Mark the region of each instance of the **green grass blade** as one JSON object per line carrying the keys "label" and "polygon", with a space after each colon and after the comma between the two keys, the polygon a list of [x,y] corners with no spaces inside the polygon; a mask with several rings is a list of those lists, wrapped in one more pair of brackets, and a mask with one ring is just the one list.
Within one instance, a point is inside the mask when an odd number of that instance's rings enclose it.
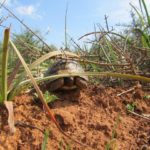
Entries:
{"label": "green grass blade", "polygon": [[146,15],[148,24],[150,27],[150,18],[146,4],[144,0],[142,0],[142,4],[143,4]]}
{"label": "green grass blade", "polygon": [[142,9],[142,4],[141,0],[139,0],[140,9],[142,16],[143,17],[144,17],[143,8]]}
{"label": "green grass blade", "polygon": [[44,139],[42,145],[41,150],[46,150],[46,148],[48,141],[49,135],[49,131],[45,131],[44,135]]}
{"label": "green grass blade", "polygon": [[[107,60],[109,63],[112,63],[104,47],[102,44],[100,45],[101,46],[101,49],[105,57],[106,57]],[[113,72],[115,69],[114,69],[114,66],[112,66]],[[105,41],[106,42],[106,41]],[[107,43],[106,44],[107,44]]]}
{"label": "green grass blade", "polygon": [[[33,69],[40,64],[46,60],[50,58],[57,57],[55,56],[60,56],[64,55],[64,52],[68,57],[72,57],[79,58],[79,56],[73,53],[66,51],[63,52],[63,53],[60,51],[52,51],[54,52],[50,52],[42,56],[33,62],[33,63],[29,65],[29,69],[32,70]],[[25,72],[24,72],[20,74],[18,79],[14,86],[14,88],[17,87],[21,80],[25,75]],[[9,94],[9,98],[9,99],[13,99],[14,94],[13,96],[10,96],[11,95],[13,94]],[[23,90],[22,88],[21,90]]]}
{"label": "green grass blade", "polygon": [[60,55],[61,56],[65,54],[66,55],[69,57],[73,57],[77,58],[79,57],[75,54],[67,51],[60,52],[62,51],[52,51],[54,52],[50,52],[42,56],[31,64],[29,66],[30,69],[33,69],[34,68],[41,63],[50,58],[56,57],[56,56]]}
{"label": "green grass blade", "polygon": [[[91,32],[84,35],[79,38],[78,40],[80,40],[85,37],[88,36],[92,35],[95,34],[93,35],[98,34],[106,34],[104,35],[110,34],[115,35],[123,39],[125,39],[127,38],[122,35],[121,34],[110,31],[108,32],[98,31],[96,32]],[[127,43],[132,44],[130,40],[128,38]]]}
{"label": "green grass blade", "polygon": [[[145,77],[136,75],[126,74],[117,73],[107,72],[86,72],[84,73],[72,73],[64,74],[54,75],[42,78],[37,78],[35,79],[37,83],[38,84],[45,81],[50,80],[51,80],[63,77],[78,76],[92,76],[107,77],[114,77],[126,79],[135,80],[146,82],[150,82],[150,78]],[[31,86],[32,84],[31,85],[31,81],[30,79],[22,82],[9,93],[9,99],[12,99],[15,94],[16,96],[16,93],[18,93],[23,89],[25,89]]]}
{"label": "green grass blade", "polygon": [[[105,41],[108,48],[110,54],[111,53],[110,55],[109,53],[110,60],[109,62],[113,63],[111,62],[115,60],[116,60],[114,53],[114,51],[112,47],[111,42],[106,38],[105,37]],[[115,67],[113,66],[112,67],[112,68],[115,72]],[[113,57],[113,60],[112,59]]]}
{"label": "green grass blade", "polygon": [[44,107],[47,112],[47,113],[51,119],[55,124],[60,131],[61,131],[61,129],[54,116],[46,102],[44,98],[43,94],[40,89],[36,82],[36,81],[33,76],[31,72],[23,58],[18,50],[12,41],[10,39],[10,44],[11,44],[13,48],[20,60],[26,72],[30,79],[30,80],[34,87],[38,95],[38,96],[42,103]]}
{"label": "green grass blade", "polygon": [[46,103],[50,104],[48,103],[52,103],[58,99],[58,97],[56,95],[52,94],[47,91],[44,93],[44,97],[46,101]]}
{"label": "green grass blade", "polygon": [[142,16],[136,7],[130,3],[131,6],[137,14],[142,24],[143,27],[145,25],[143,16]]}
{"label": "green grass blade", "polygon": [[8,27],[6,30],[5,28],[4,34],[3,47],[2,62],[2,78],[1,76],[2,82],[2,91],[1,95],[2,93],[2,98],[0,102],[1,103],[5,101],[6,99],[7,101],[7,72],[8,58],[8,48],[9,38],[10,30]]}
{"label": "green grass blade", "polygon": [[139,32],[142,36],[142,42],[143,46],[148,47],[150,47],[150,45],[149,36],[139,28],[135,28],[134,30]]}
{"label": "green grass blade", "polygon": [[68,47],[67,38],[67,19],[68,7],[68,3],[67,3],[65,15],[65,49],[66,51]]}

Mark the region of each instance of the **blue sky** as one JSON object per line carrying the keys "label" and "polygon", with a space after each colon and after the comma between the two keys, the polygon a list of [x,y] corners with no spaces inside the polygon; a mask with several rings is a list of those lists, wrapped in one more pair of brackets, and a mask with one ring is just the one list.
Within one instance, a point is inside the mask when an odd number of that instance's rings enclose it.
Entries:
{"label": "blue sky", "polygon": [[[20,19],[32,29],[36,29],[41,31],[44,36],[44,39],[47,43],[56,45],[59,47],[63,45],[64,39],[64,28],[66,4],[68,3],[67,32],[76,40],[81,36],[86,33],[90,32],[94,30],[94,24],[99,24],[105,27],[104,19],[104,15],[109,16],[108,20],[111,27],[118,23],[128,23],[130,20],[130,16],[129,12],[131,8],[129,4],[130,2],[138,6],[138,0],[6,0],[6,6],[12,10]],[[15,20],[10,18],[3,24],[8,26],[11,22],[12,30],[14,32],[19,32],[24,28]],[[1,16],[5,16],[7,13],[3,10],[0,11]],[[146,0],[149,9],[150,4],[149,0]],[[47,31],[49,33],[46,35]],[[4,0],[0,0],[1,2]],[[2,30],[1,33],[2,35]]]}

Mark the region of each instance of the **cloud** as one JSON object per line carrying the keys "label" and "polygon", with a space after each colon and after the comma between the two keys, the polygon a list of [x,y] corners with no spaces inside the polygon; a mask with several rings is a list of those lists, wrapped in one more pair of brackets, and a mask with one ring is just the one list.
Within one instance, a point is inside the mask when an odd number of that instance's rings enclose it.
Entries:
{"label": "cloud", "polygon": [[42,17],[42,16],[38,14],[37,10],[38,12],[38,6],[36,5],[21,5],[23,6],[18,6],[16,9],[17,12],[21,15],[25,16],[29,16],[35,19],[38,19],[36,18],[41,19]]}
{"label": "cloud", "polygon": [[47,32],[51,32],[52,29],[49,25],[46,30]]}
{"label": "cloud", "polygon": [[[120,0],[118,2],[118,8],[109,12],[109,14],[111,21],[119,23],[119,22],[122,23],[126,23],[130,21],[131,21],[131,17],[130,12],[132,8],[130,5],[130,3],[135,6],[135,7],[139,9],[140,5],[139,6],[139,1],[137,0],[124,0],[120,1]],[[150,7],[150,2],[149,0],[145,0],[148,10]]]}
{"label": "cloud", "polygon": [[118,10],[116,11],[112,11],[114,12],[109,14],[111,14],[109,17],[110,19],[116,23],[122,23],[129,22],[131,19],[130,12],[128,11],[122,10]]}
{"label": "cloud", "polygon": [[36,11],[35,7],[33,5],[29,5],[27,6],[20,6],[16,8],[17,12],[22,15],[29,15],[29,16],[34,14]]}

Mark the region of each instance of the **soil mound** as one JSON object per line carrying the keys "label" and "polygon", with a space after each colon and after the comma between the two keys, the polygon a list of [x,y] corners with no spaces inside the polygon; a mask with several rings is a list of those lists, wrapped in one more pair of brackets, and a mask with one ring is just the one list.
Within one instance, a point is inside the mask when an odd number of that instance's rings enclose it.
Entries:
{"label": "soil mound", "polygon": [[99,86],[89,86],[88,89],[81,91],[76,90],[68,92],[60,91],[55,94],[60,98],[52,104],[50,106],[55,116],[63,130],[72,137],[76,139],[85,144],[89,145],[89,147],[83,147],[73,142],[67,138],[62,135],[52,121],[47,117],[41,104],[38,100],[34,100],[32,95],[24,94],[17,96],[14,101],[14,106],[16,126],[16,131],[15,135],[10,135],[8,131],[7,120],[7,112],[4,107],[0,106],[0,150],[40,150],[43,142],[44,136],[43,132],[46,130],[49,130],[49,137],[47,145],[47,150],[61,150],[69,148],[75,150],[102,150],[110,146],[110,149],[129,150],[134,150],[139,149],[146,150],[150,149],[150,121],[140,117],[132,114],[127,111],[127,104],[133,104],[136,106],[134,111],[139,114],[150,114],[150,99],[144,98],[144,96],[149,94],[146,92],[141,90],[129,92],[119,97],[116,95],[128,89],[119,88],[115,88]]}

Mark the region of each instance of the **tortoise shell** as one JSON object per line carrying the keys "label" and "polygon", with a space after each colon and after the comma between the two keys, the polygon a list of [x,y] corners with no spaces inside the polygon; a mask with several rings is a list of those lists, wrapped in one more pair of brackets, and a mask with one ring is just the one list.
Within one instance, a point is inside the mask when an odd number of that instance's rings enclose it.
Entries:
{"label": "tortoise shell", "polygon": [[[50,91],[54,91],[58,89],[71,90],[77,88],[78,88],[82,89],[87,87],[88,76],[75,76],[73,77],[63,77],[56,79],[51,80],[46,83],[49,90]],[[59,60],[50,67],[48,69],[45,74],[45,76],[55,75],[65,73],[84,73],[84,69],[82,67],[78,62],[71,60]]]}

